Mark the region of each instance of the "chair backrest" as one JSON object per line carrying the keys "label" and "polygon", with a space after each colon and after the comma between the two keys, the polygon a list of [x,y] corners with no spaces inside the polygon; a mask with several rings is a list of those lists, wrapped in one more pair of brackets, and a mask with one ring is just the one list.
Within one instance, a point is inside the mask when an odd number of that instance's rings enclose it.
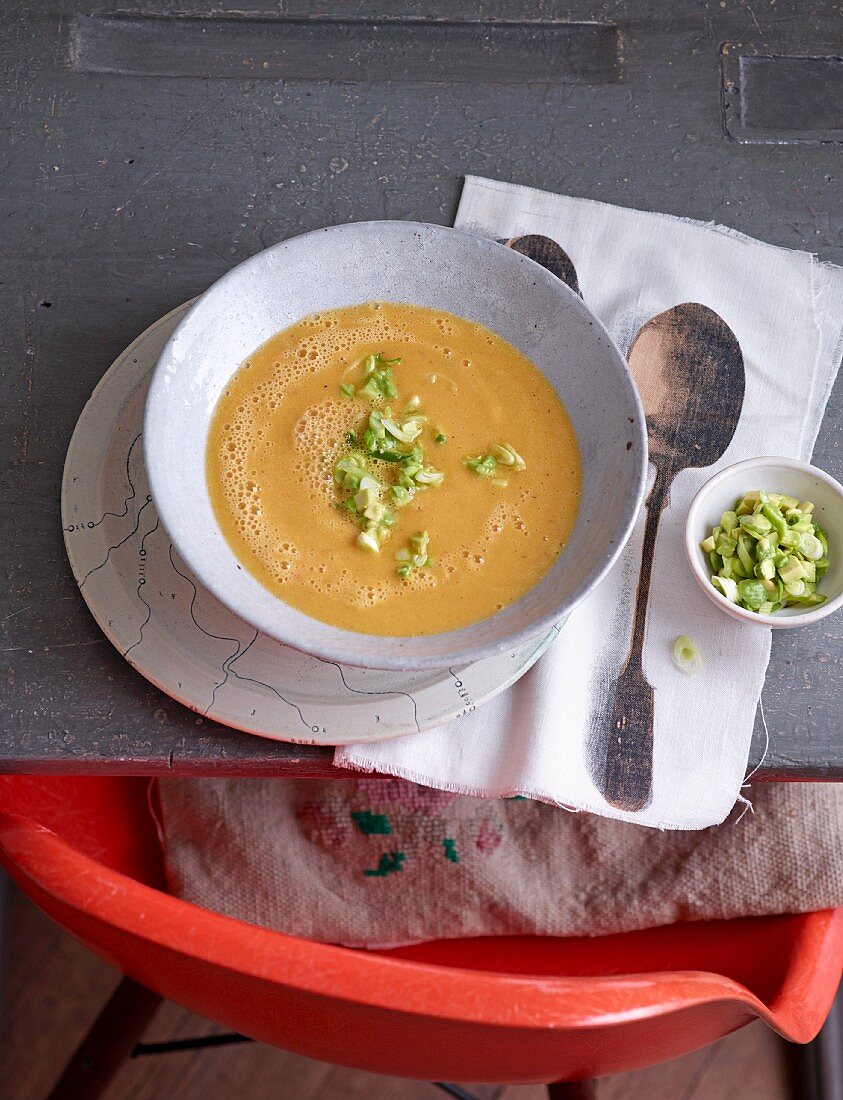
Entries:
{"label": "chair backrest", "polygon": [[0,776],[0,857],[14,879],[49,915],[119,969],[160,994],[254,1038],[324,1060],[383,1073],[423,1078],[519,1082],[598,1076],[660,1061],[701,1046],[759,1016],[794,1041],[807,1041],[816,1033],[829,1009],[843,966],[843,911],[687,925],[594,939],[506,938],[449,941],[384,952],[355,951],[266,930],[194,906],[164,893],[160,849],[147,802],[147,779],[28,777]]}

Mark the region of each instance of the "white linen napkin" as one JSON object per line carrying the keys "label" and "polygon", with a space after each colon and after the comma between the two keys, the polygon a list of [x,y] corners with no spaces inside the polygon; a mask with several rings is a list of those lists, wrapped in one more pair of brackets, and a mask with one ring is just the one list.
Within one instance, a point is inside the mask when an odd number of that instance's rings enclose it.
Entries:
{"label": "white linen napkin", "polygon": [[[699,302],[718,313],[737,336],[744,358],[747,391],[732,443],[715,466],[684,470],[675,478],[659,529],[653,576],[672,580],[651,587],[643,655],[645,676],[655,691],[652,798],[640,811],[626,811],[609,804],[590,775],[587,746],[596,708],[606,704],[605,683],[614,681],[628,652],[644,528],[643,512],[621,559],[595,593],[574,611],[558,638],[539,663],[508,691],[455,723],[395,740],[336,748],[334,761],[342,767],[393,774],[435,788],[491,798],[519,795],[659,828],[698,829],[723,821],[738,797],[746,769],[754,719],[769,657],[771,631],[742,626],[717,611],[698,588],[684,561],[682,523],[695,492],[717,469],[774,449],[780,455],[809,459],[843,350],[843,268],[818,262],[813,255],[767,245],[723,227],[543,192],[521,186],[468,176],[455,227],[499,239],[537,233],[555,240],[573,260],[583,297],[626,353],[636,332],[648,319],[682,302]],[[681,634],[691,634],[704,657],[700,674],[686,677],[671,660],[673,640]]]}

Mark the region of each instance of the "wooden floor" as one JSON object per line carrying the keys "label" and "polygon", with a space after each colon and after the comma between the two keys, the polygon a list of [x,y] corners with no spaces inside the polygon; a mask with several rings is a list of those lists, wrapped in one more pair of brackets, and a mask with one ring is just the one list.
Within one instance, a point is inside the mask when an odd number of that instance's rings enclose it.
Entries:
{"label": "wooden floor", "polygon": [[[0,1066],[0,1095],[6,1100],[42,1100],[120,978],[116,972],[52,924],[21,894],[12,890],[7,915],[5,977],[5,1033]],[[431,1100],[444,1096],[427,1083],[383,1077],[336,1067],[254,1043],[225,1048],[136,1058],[124,1066],[108,1090],[105,1100],[342,1100]],[[759,1022],[703,1050],[660,1066],[599,1081],[598,1100],[723,1100],[735,1092],[744,1100],[789,1100],[786,1047]],[[151,1042],[202,1035],[222,1029],[169,1003],[160,1010],[144,1038]],[[543,1086],[484,1086],[471,1089],[484,1100],[546,1100]]]}

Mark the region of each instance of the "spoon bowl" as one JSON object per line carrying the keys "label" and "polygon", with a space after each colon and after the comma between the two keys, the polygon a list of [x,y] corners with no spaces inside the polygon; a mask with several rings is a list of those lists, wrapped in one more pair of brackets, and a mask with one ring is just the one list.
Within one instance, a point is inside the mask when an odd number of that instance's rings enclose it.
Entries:
{"label": "spoon bowl", "polygon": [[663,481],[669,481],[682,469],[709,466],[720,458],[733,437],[742,407],[745,385],[743,359],[735,335],[714,311],[698,303],[685,303],[659,314],[641,328],[630,350],[628,360],[644,406],[648,432],[650,459]]}

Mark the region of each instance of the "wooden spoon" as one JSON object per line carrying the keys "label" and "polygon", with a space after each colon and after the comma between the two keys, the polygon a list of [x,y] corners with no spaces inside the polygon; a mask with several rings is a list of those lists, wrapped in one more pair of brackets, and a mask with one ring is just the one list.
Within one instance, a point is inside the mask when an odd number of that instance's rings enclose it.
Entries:
{"label": "wooden spoon", "polygon": [[646,504],[647,513],[633,633],[629,654],[600,717],[592,744],[592,767],[603,774],[595,777],[609,803],[628,811],[640,810],[651,800],[652,787],[654,691],[643,674],[642,659],[646,615],[658,527],[674,477],[683,469],[710,466],[722,456],[734,436],[742,408],[745,387],[744,362],[737,338],[718,314],[698,303],[682,303],[656,316],[640,329],[627,356],[646,412],[650,460],[657,474]]}

